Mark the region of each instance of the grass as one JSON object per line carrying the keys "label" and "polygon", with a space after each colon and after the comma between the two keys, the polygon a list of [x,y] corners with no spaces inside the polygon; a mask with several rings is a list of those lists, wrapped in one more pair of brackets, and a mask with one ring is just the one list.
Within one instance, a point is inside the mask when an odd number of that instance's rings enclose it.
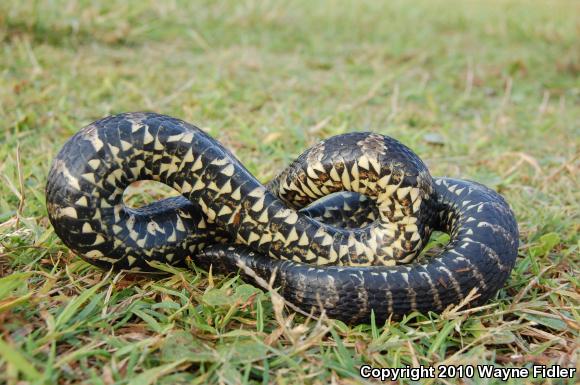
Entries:
{"label": "grass", "polygon": [[[49,384],[324,383],[352,384],[362,382],[357,369],[364,363],[377,367],[487,364],[503,367],[558,364],[578,368],[580,319],[578,214],[580,111],[579,5],[573,1],[537,2],[496,1],[490,2],[287,2],[87,1],[7,1],[0,3],[0,384],[43,383]],[[428,164],[433,174],[473,179],[495,188],[507,198],[516,213],[521,233],[519,258],[509,281],[492,302],[478,309],[456,308],[439,315],[412,314],[401,321],[351,327],[325,318],[318,322],[290,312],[272,293],[249,286],[235,276],[219,277],[195,270],[173,270],[165,279],[151,280],[105,273],[81,261],[59,242],[47,220],[43,192],[50,161],[67,138],[87,123],[115,112],[150,109],[198,124],[229,147],[257,177],[266,182],[308,146],[331,135],[356,130],[370,130],[394,136],[415,150]],[[502,381],[452,378],[423,383],[495,384]],[[510,379],[507,383],[574,383],[574,380]]]}

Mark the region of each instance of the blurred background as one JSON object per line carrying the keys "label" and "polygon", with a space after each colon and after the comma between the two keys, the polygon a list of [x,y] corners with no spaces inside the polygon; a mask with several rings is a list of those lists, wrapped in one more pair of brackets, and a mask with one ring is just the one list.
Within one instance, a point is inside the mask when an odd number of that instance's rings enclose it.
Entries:
{"label": "blurred background", "polygon": [[[66,138],[91,121],[122,111],[150,110],[179,117],[205,129],[232,149],[257,176],[265,181],[315,141],[344,131],[369,130],[391,135],[406,143],[428,162],[433,174],[467,177],[501,188],[505,185],[528,199],[553,200],[552,183],[545,184],[546,169],[563,170],[577,156],[579,109],[579,7],[577,2],[473,1],[420,1],[411,5],[402,1],[246,1],[242,2],[184,1],[85,1],[81,0],[9,1],[0,2],[0,156],[14,160],[14,147],[20,142],[23,162],[28,163],[26,183],[37,188],[36,212],[42,208],[41,189],[50,160]],[[8,214],[18,199],[7,186],[3,186],[0,208]],[[516,184],[527,184],[534,179],[547,190],[538,198],[535,191]],[[6,162],[0,169],[12,181],[16,174],[13,161]],[[530,205],[526,204],[519,213],[524,214]]]}

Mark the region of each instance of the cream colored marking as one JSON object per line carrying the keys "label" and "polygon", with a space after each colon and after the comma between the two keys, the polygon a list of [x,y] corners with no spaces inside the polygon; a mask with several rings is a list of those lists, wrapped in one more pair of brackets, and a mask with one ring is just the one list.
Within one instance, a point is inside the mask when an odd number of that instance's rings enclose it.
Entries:
{"label": "cream colored marking", "polygon": [[238,201],[241,199],[241,194],[240,189],[241,191],[241,187],[238,187],[236,190],[235,189],[231,195],[232,198]]}
{"label": "cream colored marking", "polygon": [[295,241],[298,240],[298,235],[296,231],[295,227],[293,227],[288,235],[286,239],[286,245],[290,244],[290,243]]}
{"label": "cream colored marking", "polygon": [[68,207],[60,209],[60,215],[65,216],[66,216],[77,219],[78,218],[76,209],[73,207]]}
{"label": "cream colored marking", "polygon": [[137,239],[136,242],[136,243],[139,247],[144,248],[146,242],[147,236],[145,236],[145,237],[141,239]]}
{"label": "cream colored marking", "polygon": [[158,136],[155,137],[154,150],[158,151],[162,151],[164,148],[163,144],[160,141]]}
{"label": "cream colored marking", "polygon": [[[307,179],[307,183],[310,189],[316,196],[316,197],[324,195],[323,193],[311,179]],[[324,186],[323,187],[324,189]]]}
{"label": "cream colored marking", "polygon": [[436,302],[437,309],[442,309],[443,305],[440,299],[439,293],[433,282],[431,278],[427,272],[419,272],[419,275],[423,277],[429,283],[431,295],[432,293],[434,300],[435,304]]}
{"label": "cream colored marking", "polygon": [[318,176],[312,167],[307,167],[306,170],[307,175],[311,178],[314,179],[318,179]]}
{"label": "cream colored marking", "polygon": [[412,202],[415,202],[419,196],[420,190],[417,188],[411,188],[409,194],[410,192],[410,197]]}
{"label": "cream colored marking", "polygon": [[393,195],[398,189],[403,180],[403,178],[401,178],[401,181],[397,184],[396,185],[392,184],[386,186],[385,189],[385,196],[389,197]]}
{"label": "cream colored marking", "polygon": [[377,183],[382,189],[386,189],[386,188],[389,184],[391,178],[391,174],[381,177],[377,182]]}
{"label": "cream colored marking", "polygon": [[254,225],[258,225],[258,223],[257,221],[253,219],[251,215],[244,215],[246,216],[242,217],[242,223],[250,223]]}
{"label": "cream colored marking", "polygon": [[132,256],[128,255],[130,256],[127,256],[128,265],[131,266],[136,262],[136,258]]}
{"label": "cream colored marking", "polygon": [[321,242],[322,247],[323,246],[326,246],[331,245],[333,241],[333,237],[328,234],[325,234]]}
{"label": "cream colored marking", "polygon": [[[182,140],[185,135],[185,133],[181,133],[176,135],[171,135],[167,137],[167,142],[171,142],[182,141]],[[191,136],[191,133],[190,134]]]}
{"label": "cream colored marking", "polygon": [[278,211],[274,214],[274,218],[285,218],[289,216],[292,211],[289,209],[285,208]]}
{"label": "cream colored marking", "polygon": [[209,163],[212,165],[222,166],[228,164],[229,160],[226,158],[217,158],[213,160]]}
{"label": "cream colored marking", "polygon": [[339,250],[339,254],[340,258],[341,258],[348,254],[348,246],[346,245],[340,245]]}
{"label": "cream colored marking", "polygon": [[95,246],[101,244],[105,242],[105,240],[102,235],[98,234],[97,235],[94,242],[93,242],[92,246]]}
{"label": "cream colored marking", "polygon": [[317,256],[311,251],[313,250],[308,250],[306,256],[306,260],[309,261],[317,259]]}
{"label": "cream colored marking", "polygon": [[416,296],[416,292],[410,285],[407,289],[407,291],[411,300],[411,302],[410,306],[412,311],[416,311],[417,309]]}
{"label": "cream colored marking", "polygon": [[95,184],[95,177],[94,173],[86,173],[81,175],[82,178],[92,183],[93,184]]}
{"label": "cream colored marking", "polygon": [[213,190],[214,191],[219,192],[219,189],[215,182],[216,181],[209,181],[211,182],[207,185],[207,189]]}
{"label": "cream colored marking", "polygon": [[[327,234],[326,233],[325,229],[322,227],[320,227],[316,232],[313,237],[315,238],[320,237],[322,237]],[[352,234],[351,235],[352,237]]]}
{"label": "cream colored marking", "polygon": [[353,233],[350,233],[348,239],[347,244],[349,248],[355,247],[356,240]]}
{"label": "cream colored marking", "polygon": [[476,221],[476,218],[472,217],[468,217],[465,221],[465,223],[467,223],[471,222]]}
{"label": "cream colored marking", "polygon": [[338,254],[334,248],[330,248],[329,261],[329,262],[333,263],[337,261],[338,259]]}
{"label": "cream colored marking", "polygon": [[175,230],[172,230],[171,234],[167,239],[167,241],[171,243],[176,241],[177,239]]}
{"label": "cream colored marking", "polygon": [[449,278],[455,291],[460,299],[461,300],[465,299],[464,298],[463,293],[462,295],[461,289],[459,284],[451,272],[446,268],[447,267],[441,266],[437,268],[440,271],[445,272]]}
{"label": "cream colored marking", "polygon": [[330,194],[330,191],[326,185],[322,185],[324,186],[321,186],[320,190],[321,194],[319,195],[323,196],[326,196]]}
{"label": "cream colored marking", "polygon": [[198,224],[198,226],[197,224],[198,229],[203,229],[207,228],[206,223],[207,222],[203,219],[205,218],[201,218],[201,219]]}
{"label": "cream colored marking", "polygon": [[204,189],[205,187],[205,185],[203,181],[202,181],[200,177],[196,182],[192,189],[192,193],[193,192]]}
{"label": "cream colored marking", "polygon": [[90,224],[91,223],[85,222],[82,227],[82,233],[94,233],[94,230]]}
{"label": "cream colored marking", "polygon": [[264,187],[260,186],[253,190],[247,195],[250,197],[257,197],[255,198],[261,197],[266,194],[266,190]]}
{"label": "cream colored marking", "polygon": [[203,165],[202,156],[200,155],[195,161],[193,165],[191,167],[190,172],[194,172],[197,171],[203,167]]}
{"label": "cream colored marking", "polygon": [[145,127],[140,123],[136,122],[132,121],[134,122],[131,122],[131,132],[134,133],[140,129],[140,128]]}
{"label": "cream colored marking", "polygon": [[250,244],[254,242],[259,240],[260,238],[260,236],[258,234],[254,232],[250,232],[250,234],[248,238],[248,242],[246,243]]}
{"label": "cream colored marking", "polygon": [[169,170],[171,166],[171,163],[162,163],[160,166],[159,173],[162,174],[164,172]]}
{"label": "cream colored marking", "polygon": [[104,145],[103,140],[102,142],[98,136],[97,129],[90,131],[87,136],[88,139],[94,147],[95,151],[99,151]]}
{"label": "cream colored marking", "polygon": [[96,170],[99,166],[101,162],[101,160],[99,159],[92,159],[88,161],[89,166],[94,170]]}
{"label": "cream colored marking", "polygon": [[347,190],[351,190],[351,186],[350,177],[347,170],[346,166],[345,166],[341,177],[342,183],[345,189]]}
{"label": "cream colored marking", "polygon": [[168,260],[166,261],[172,262],[174,255],[173,253],[169,253],[165,255],[165,258]]}
{"label": "cream colored marking", "polygon": [[466,188],[462,188],[457,190],[456,189],[455,194],[459,196],[465,189]]}
{"label": "cream colored marking", "polygon": [[278,232],[274,234],[273,239],[274,243],[276,241],[283,241],[281,242],[285,243],[285,239],[286,239],[282,233]]}
{"label": "cream colored marking", "polygon": [[388,314],[392,314],[393,312],[393,300],[391,291],[387,289],[385,292],[387,299],[387,310]]}
{"label": "cream colored marking", "polygon": [[358,164],[357,162],[353,162],[353,165],[351,169],[351,173],[352,179],[356,181],[357,180],[361,177],[360,176],[358,168]]}
{"label": "cream colored marking", "polygon": [[183,184],[181,186],[181,192],[183,193],[187,193],[192,192],[193,187],[191,186],[187,180],[184,180]]}
{"label": "cream colored marking", "polygon": [[475,203],[477,204],[469,205],[470,206],[466,207],[466,211],[468,211],[474,208],[479,206],[481,204],[479,203]]}
{"label": "cream colored marking", "polygon": [[231,177],[234,173],[235,168],[233,164],[229,163],[231,164],[229,164],[221,170],[220,169],[220,173],[225,174],[223,175],[229,176]]}
{"label": "cream colored marking", "polygon": [[172,175],[179,171],[182,163],[182,159],[174,158],[169,169],[169,174]]}
{"label": "cream colored marking", "polygon": [[157,232],[162,233],[160,234],[165,234],[165,230],[156,222],[154,221],[152,221],[147,224],[147,231],[153,235]]}
{"label": "cream colored marking", "polygon": [[88,200],[86,196],[81,196],[75,203],[75,205],[85,207],[89,206],[88,205]]}
{"label": "cream colored marking", "polygon": [[477,227],[487,227],[491,229],[494,233],[498,233],[506,240],[511,243],[515,243],[512,237],[506,229],[499,225],[490,223],[488,222],[483,221],[479,223],[478,223]]}
{"label": "cream colored marking", "polygon": [[121,140],[120,141],[122,150],[125,151],[131,149],[132,145],[131,143]]}
{"label": "cream colored marking", "polygon": [[402,263],[408,263],[412,261],[416,256],[416,253],[412,253],[399,260]]}
{"label": "cream colored marking", "polygon": [[332,180],[336,181],[340,181],[340,177],[337,172],[337,171],[333,166],[330,171],[330,176]]}
{"label": "cream colored marking", "polygon": [[270,233],[266,233],[264,234],[263,234],[258,245],[261,245],[272,241],[272,235]]}
{"label": "cream colored marking", "polygon": [[254,204],[251,208],[252,211],[256,212],[260,212],[263,208],[264,207],[265,195],[262,195]]}
{"label": "cream colored marking", "polygon": [[104,255],[101,251],[97,250],[91,250],[84,254],[84,255],[89,258],[91,259],[95,259],[103,257]]}
{"label": "cream colored marking", "polygon": [[367,240],[368,246],[372,251],[375,255],[378,247],[378,245],[376,241],[376,235],[374,230],[372,233],[371,231],[371,235]]}
{"label": "cream colored marking", "polygon": [[356,252],[358,256],[362,256],[365,255],[365,248],[363,244],[359,242],[355,242],[354,244]]}
{"label": "cream colored marking", "polygon": [[266,209],[267,210],[263,210],[262,214],[259,216],[258,221],[258,222],[263,223],[267,223],[269,220],[268,210]]}
{"label": "cream colored marking", "polygon": [[220,210],[217,215],[220,216],[230,214],[233,212],[231,208],[229,206],[225,205],[220,209]]}
{"label": "cream colored marking", "polygon": [[369,170],[369,158],[365,155],[363,154],[358,160],[358,167],[362,168],[366,170]]}
{"label": "cream colored marking", "polygon": [[422,198],[420,197],[414,201],[413,204],[413,211],[416,212],[418,211],[422,202]]}
{"label": "cream colored marking", "polygon": [[175,228],[179,231],[184,232],[186,231],[182,221],[178,216],[176,219],[176,223]]}
{"label": "cream colored marking", "polygon": [[74,188],[79,191],[81,190],[79,184],[78,179],[72,175],[68,169],[67,168],[64,162],[56,160],[55,167],[59,170],[60,170],[70,186]]}
{"label": "cream colored marking", "polygon": [[370,163],[374,169],[377,174],[380,173],[380,169],[381,169],[378,159],[376,157],[372,157],[372,156],[368,158]]}
{"label": "cream colored marking", "polygon": [[392,262],[392,265],[396,264],[396,262],[393,258],[394,252],[392,247],[386,246],[388,247],[382,247],[382,250],[387,257],[388,255],[389,259],[388,260],[386,259],[382,262],[384,262],[384,265],[388,266],[390,265],[386,262]]}
{"label": "cream colored marking", "polygon": [[146,145],[154,141],[155,139],[151,134],[148,129],[149,128],[145,127],[144,134],[143,144]]}
{"label": "cream colored marking", "polygon": [[315,162],[310,165],[313,169],[318,171],[322,173],[326,173],[326,169],[325,171],[323,164],[319,161],[317,162]]}
{"label": "cream colored marking", "polygon": [[193,140],[195,133],[193,132],[186,132],[183,136],[180,141],[184,143],[188,143],[189,144],[193,142]]}
{"label": "cream colored marking", "polygon": [[284,221],[286,223],[292,225],[296,223],[298,219],[298,214],[295,212],[291,211]]}
{"label": "cream colored marking", "polygon": [[[351,181],[351,190],[354,191],[358,192],[362,192],[362,190],[360,188],[360,180],[358,174],[357,177],[353,178]],[[356,163],[355,164],[356,166]],[[358,171],[358,168],[357,169]]]}
{"label": "cream colored marking", "polygon": [[208,207],[206,211],[207,217],[210,222],[210,223],[214,221],[217,215],[217,214],[212,208]]}
{"label": "cream colored marking", "polygon": [[187,151],[184,157],[183,158],[183,164],[187,163],[191,163],[193,162],[195,158],[194,159],[193,150],[191,146]]}
{"label": "cream colored marking", "polygon": [[307,179],[307,183],[305,184],[301,182],[300,183],[301,187],[299,190],[301,191],[301,195],[304,196],[304,194],[305,194],[311,198],[316,198],[319,196],[314,193],[308,188],[308,181],[310,181],[310,179]]}
{"label": "cream colored marking", "polygon": [[113,211],[114,217],[114,221],[115,223],[119,223],[120,221],[120,215],[123,210],[122,206],[118,205],[114,207]]}
{"label": "cream colored marking", "polygon": [[352,211],[352,209],[348,204],[346,200],[343,203],[343,210],[346,211]]}
{"label": "cream colored marking", "polygon": [[305,246],[309,245],[309,239],[306,233],[307,232],[302,233],[302,234],[298,243],[299,246]]}

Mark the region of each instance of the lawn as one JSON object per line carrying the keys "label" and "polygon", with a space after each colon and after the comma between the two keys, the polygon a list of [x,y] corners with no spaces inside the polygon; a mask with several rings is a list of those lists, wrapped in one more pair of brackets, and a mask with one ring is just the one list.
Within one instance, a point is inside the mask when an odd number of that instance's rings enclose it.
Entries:
{"label": "lawn", "polygon": [[[580,349],[579,229],[580,46],[579,42],[580,6],[574,1],[411,2],[275,1],[224,2],[154,1],[7,1],[0,3],[0,384],[43,383],[48,384],[323,383],[352,384],[362,382],[358,368],[364,364],[380,367],[493,364],[498,367],[560,364],[577,368]],[[267,291],[254,289],[234,274],[224,278],[199,270],[167,268],[171,274],[159,281],[104,272],[80,260],[59,241],[46,218],[44,188],[50,162],[66,139],[86,124],[113,113],[149,109],[195,123],[225,144],[264,183],[309,146],[334,134],[365,129],[393,136],[415,150],[427,163],[433,175],[466,178],[486,184],[504,195],[515,211],[520,229],[519,257],[509,280],[495,298],[479,309],[455,308],[440,314],[413,314],[396,323],[351,326],[327,319],[311,320],[294,313]],[[422,383],[501,383],[500,379],[427,380]],[[150,185],[139,187],[152,199],[166,193]],[[509,379],[507,383],[544,383],[532,377],[525,380]],[[572,379],[544,382],[574,383]]]}

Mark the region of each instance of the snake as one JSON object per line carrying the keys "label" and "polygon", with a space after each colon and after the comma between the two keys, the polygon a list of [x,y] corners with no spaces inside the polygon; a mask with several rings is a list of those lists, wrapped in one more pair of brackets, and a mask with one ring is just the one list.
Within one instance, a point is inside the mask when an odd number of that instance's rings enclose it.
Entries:
{"label": "snake", "polygon": [[[180,119],[151,112],[131,112],[109,116],[89,124],[67,140],[52,162],[46,185],[46,205],[49,219],[57,235],[67,247],[86,261],[104,269],[147,273],[159,271],[157,263],[180,267],[189,263],[225,275],[235,273],[254,285],[261,279],[271,284],[285,300],[304,311],[328,316],[351,324],[398,319],[413,312],[439,313],[466,300],[469,306],[484,304],[502,288],[515,264],[518,248],[518,229],[513,210],[500,194],[477,182],[446,177],[432,177],[425,163],[405,145],[391,137],[371,132],[351,132],[326,138],[308,149],[270,181],[263,184],[225,147],[201,129]],[[124,193],[129,185],[140,180],[154,180],[174,189],[180,194],[135,208],[125,204]],[[421,254],[434,231],[447,233],[450,241],[431,256]]]}

